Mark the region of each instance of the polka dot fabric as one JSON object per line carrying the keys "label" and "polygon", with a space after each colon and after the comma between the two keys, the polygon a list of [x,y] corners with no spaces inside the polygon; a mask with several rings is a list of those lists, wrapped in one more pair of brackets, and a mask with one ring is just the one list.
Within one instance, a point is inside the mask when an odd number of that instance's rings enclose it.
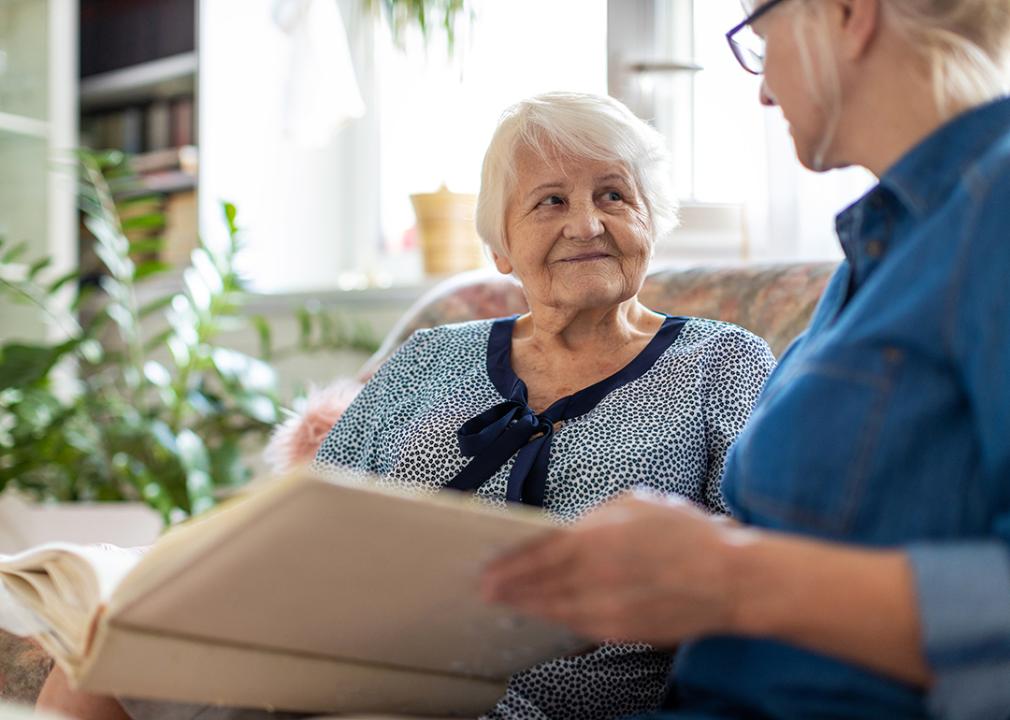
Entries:
{"label": "polka dot fabric", "polygon": [[[561,523],[572,523],[590,509],[627,490],[643,487],[684,496],[717,512],[725,511],[719,487],[726,451],[743,426],[775,361],[765,341],[737,326],[721,322],[691,318],[673,342],[643,375],[609,393],[588,413],[565,422],[556,432],[550,454],[544,509]],[[381,484],[408,486],[436,493],[470,461],[459,453],[456,431],[465,421],[503,401],[487,374],[487,347],[493,321],[478,321],[417,331],[378,371],[328,434],[316,456],[315,467],[322,472],[338,467],[379,475]],[[516,674],[489,718],[517,720],[556,718],[606,719],[653,710],[659,705],[672,656],[642,645],[606,644],[586,654],[554,660]],[[503,506],[512,458],[474,494],[478,501]]]}

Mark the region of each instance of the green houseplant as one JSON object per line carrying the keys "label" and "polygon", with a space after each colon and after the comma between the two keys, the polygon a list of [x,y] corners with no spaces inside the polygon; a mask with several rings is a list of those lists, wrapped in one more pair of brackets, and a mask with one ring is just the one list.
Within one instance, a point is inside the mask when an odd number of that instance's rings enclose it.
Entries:
{"label": "green houseplant", "polygon": [[[0,292],[44,310],[62,327],[63,339],[48,343],[4,342],[0,348],[0,491],[10,484],[42,501],[143,500],[171,520],[209,509],[222,493],[249,480],[250,472],[242,451],[258,447],[278,419],[281,409],[276,373],[267,361],[287,353],[347,347],[370,350],[377,346],[366,327],[352,325],[319,311],[299,310],[301,335],[297,346],[281,350],[272,346],[270,326],[263,317],[250,317],[242,310],[247,291],[234,263],[242,241],[233,205],[222,206],[229,242],[219,249],[200,242],[183,274],[182,289],[141,301],[143,287],[170,268],[150,257],[162,241],[136,232],[163,227],[164,217],[150,208],[150,194],[139,193],[127,159],[119,152],[80,152],[79,200],[85,225],[94,238],[94,250],[103,270],[97,285],[80,284],[78,272],[44,281],[48,258],[29,264],[22,278],[10,279],[14,273],[0,273]],[[259,335],[261,357],[253,357],[222,345],[223,333],[244,329]],[[24,248],[0,241],[0,267],[16,262]],[[56,298],[70,291],[72,312],[55,314]]]}

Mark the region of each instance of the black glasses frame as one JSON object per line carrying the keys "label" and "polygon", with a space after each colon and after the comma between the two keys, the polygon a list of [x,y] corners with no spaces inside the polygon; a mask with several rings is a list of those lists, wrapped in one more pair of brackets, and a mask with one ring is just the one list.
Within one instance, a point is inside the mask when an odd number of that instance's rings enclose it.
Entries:
{"label": "black glasses frame", "polygon": [[748,58],[754,55],[739,45],[735,39],[735,35],[769,12],[785,0],[771,0],[758,8],[737,25],[726,33],[726,38],[734,56],[745,71],[755,75],[763,74],[764,57],[757,58],[761,63],[761,69],[752,68],[748,64]]}

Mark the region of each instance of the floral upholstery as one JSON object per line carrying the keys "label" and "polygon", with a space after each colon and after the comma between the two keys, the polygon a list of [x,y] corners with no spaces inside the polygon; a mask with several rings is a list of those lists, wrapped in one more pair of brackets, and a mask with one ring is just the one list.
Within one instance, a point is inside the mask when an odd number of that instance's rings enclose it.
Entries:
{"label": "floral upholstery", "polygon": [[804,330],[827,283],[836,266],[832,263],[798,263],[794,264],[758,265],[713,269],[680,269],[662,268],[650,273],[640,295],[642,302],[650,308],[671,314],[706,317],[735,323],[764,338],[778,357],[797,335]]}
{"label": "floral upholstery", "polygon": [[[806,325],[835,265],[831,263],[789,263],[718,268],[655,268],[649,274],[640,295],[644,304],[655,310],[671,314],[706,317],[736,323],[766,339],[777,356]],[[363,368],[360,379],[367,379],[388,355],[417,329],[468,320],[498,317],[524,312],[528,309],[520,287],[514,280],[491,271],[476,271],[457,276],[438,286],[414,305],[388,336],[380,349]]]}
{"label": "floral upholstery", "polygon": [[477,270],[456,275],[436,286],[413,305],[388,334],[377,352],[372,356],[359,373],[359,380],[366,381],[390,354],[404,342],[415,330],[471,320],[500,317],[526,312],[528,308],[520,286],[511,278],[490,270]]}

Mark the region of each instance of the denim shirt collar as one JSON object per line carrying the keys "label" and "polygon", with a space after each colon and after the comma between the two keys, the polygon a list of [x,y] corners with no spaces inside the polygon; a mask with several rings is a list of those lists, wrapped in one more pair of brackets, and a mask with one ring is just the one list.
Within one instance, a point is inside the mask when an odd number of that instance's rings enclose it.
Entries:
{"label": "denim shirt collar", "polygon": [[1004,98],[968,111],[945,124],[914,147],[883,175],[875,187],[836,217],[836,230],[848,263],[853,285],[858,286],[878,264],[895,239],[894,229],[903,218],[910,217],[917,221],[921,220],[963,180],[965,171],[984,151],[1006,133],[1010,125],[1010,99]]}
{"label": "denim shirt collar", "polygon": [[1006,133],[1010,123],[1010,98],[1003,98],[970,110],[948,122],[908,152],[881,177],[881,185],[891,189],[916,219],[922,219],[940,200],[949,195],[963,179],[965,171],[985,150]]}

